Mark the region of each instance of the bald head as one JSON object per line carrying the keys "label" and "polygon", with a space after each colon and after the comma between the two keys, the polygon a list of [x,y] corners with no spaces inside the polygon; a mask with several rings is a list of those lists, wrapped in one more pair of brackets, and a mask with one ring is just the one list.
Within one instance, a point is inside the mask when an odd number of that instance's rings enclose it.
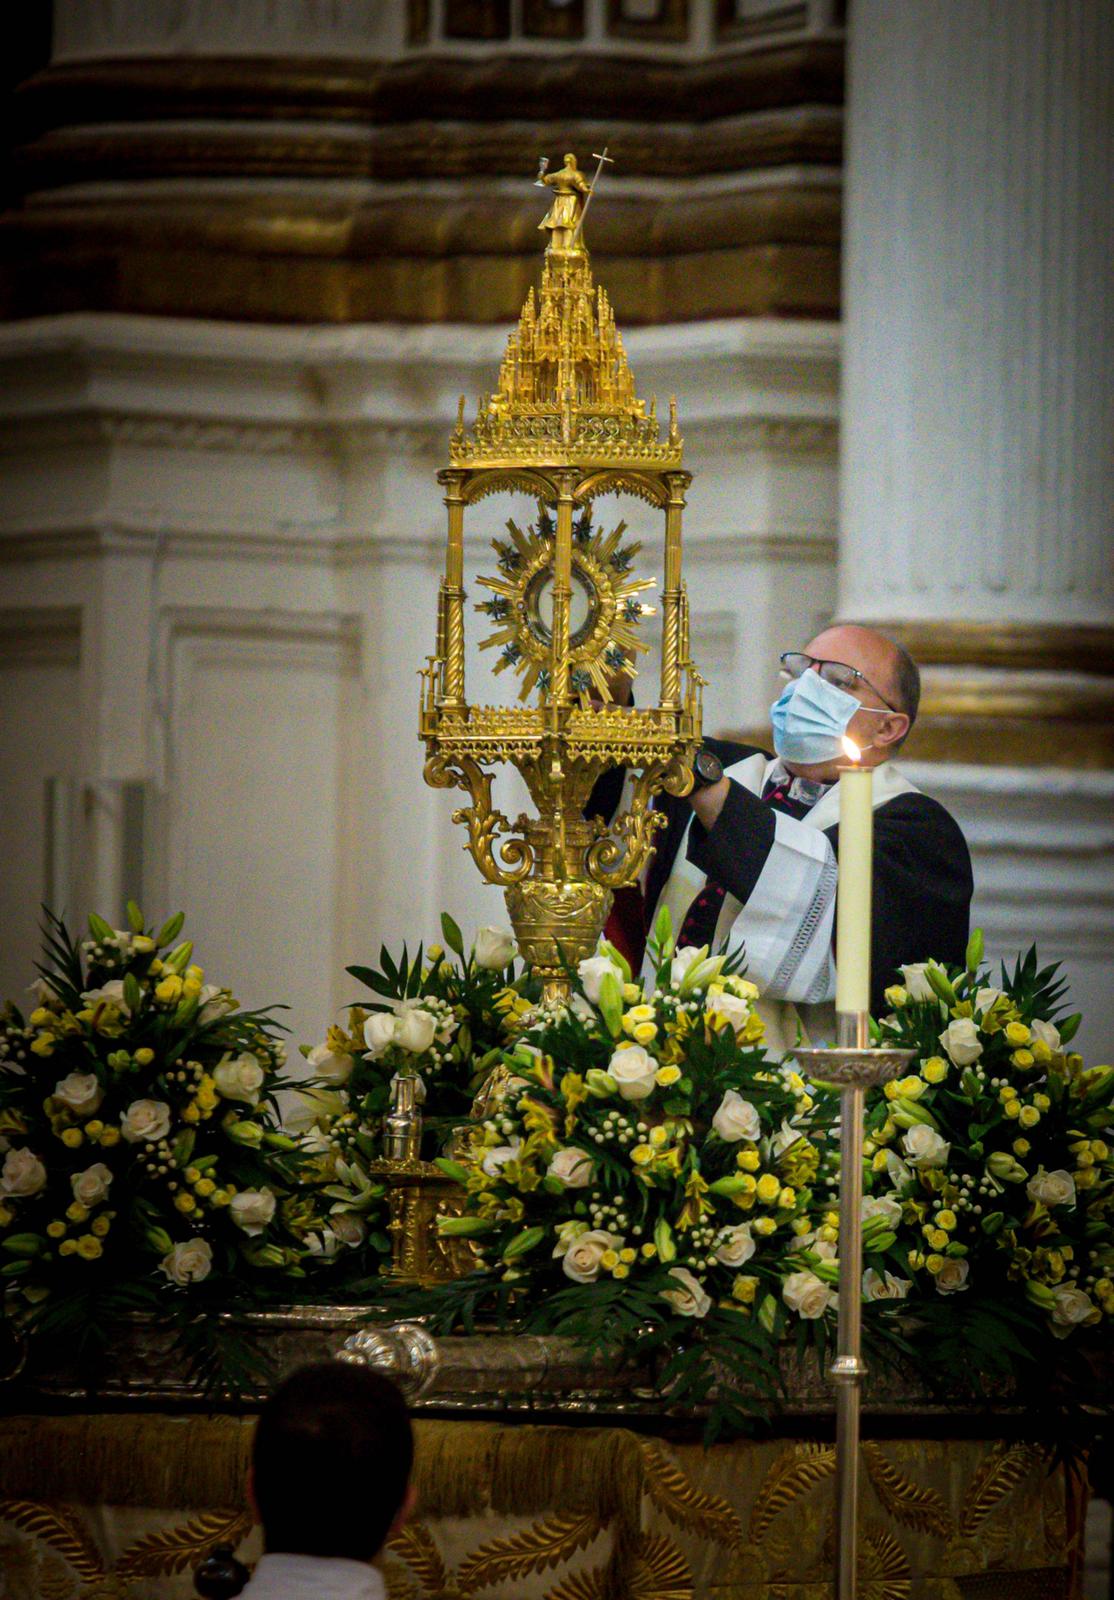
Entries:
{"label": "bald head", "polygon": [[858,670],[876,692],[873,696],[864,690],[864,703],[884,702],[908,715],[911,726],[916,717],[920,699],[920,674],[909,652],[896,641],[873,629],[858,624],[842,623],[829,627],[813,638],[805,648],[808,654],[818,659],[840,661]]}

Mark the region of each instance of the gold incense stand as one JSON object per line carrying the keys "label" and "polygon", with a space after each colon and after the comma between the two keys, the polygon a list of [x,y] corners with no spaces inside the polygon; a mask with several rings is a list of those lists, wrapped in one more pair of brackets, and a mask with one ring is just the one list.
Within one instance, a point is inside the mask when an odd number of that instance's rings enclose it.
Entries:
{"label": "gold incense stand", "polygon": [[860,1411],[862,1386],[867,1370],[862,1354],[861,1321],[862,1291],[862,1227],[864,1112],[864,1092],[897,1076],[916,1054],[912,1050],[871,1048],[867,1012],[838,1013],[838,1045],[834,1048],[797,1049],[791,1052],[804,1073],[816,1081],[839,1086],[841,1099],[840,1152],[839,1292],[837,1353],[830,1372],[836,1388],[837,1447],[836,1488],[837,1506],[837,1600],[856,1600],[860,1469]]}

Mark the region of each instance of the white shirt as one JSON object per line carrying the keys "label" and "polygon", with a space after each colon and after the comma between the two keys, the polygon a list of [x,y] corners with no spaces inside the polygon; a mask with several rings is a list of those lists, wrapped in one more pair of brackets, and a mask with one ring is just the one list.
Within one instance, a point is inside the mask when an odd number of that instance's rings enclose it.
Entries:
{"label": "white shirt", "polygon": [[275,1553],[263,1555],[242,1594],[242,1600],[386,1600],[387,1591],[381,1573],[372,1566],[345,1558],[327,1558],[298,1554]]}

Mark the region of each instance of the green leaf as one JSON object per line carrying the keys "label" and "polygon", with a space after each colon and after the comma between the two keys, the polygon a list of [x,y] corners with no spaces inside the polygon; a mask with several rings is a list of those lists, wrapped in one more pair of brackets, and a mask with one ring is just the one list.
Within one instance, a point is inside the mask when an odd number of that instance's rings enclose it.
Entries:
{"label": "green leaf", "polygon": [[144,927],[144,921],[142,913],[135,901],[129,899],[126,903],[126,914],[132,933],[142,934]]}
{"label": "green leaf", "polygon": [[1061,1043],[1068,1043],[1074,1038],[1082,1021],[1082,1013],[1077,1012],[1064,1019],[1059,1025]]}
{"label": "green leaf", "polygon": [[441,925],[442,935],[445,945],[462,960],[464,957],[464,947],[462,934],[457,922],[447,913],[443,912],[441,916]]}
{"label": "green leaf", "polygon": [[123,981],[123,994],[125,1002],[133,1015],[138,1011],[142,1003],[143,995],[140,985],[134,974],[129,971]]}

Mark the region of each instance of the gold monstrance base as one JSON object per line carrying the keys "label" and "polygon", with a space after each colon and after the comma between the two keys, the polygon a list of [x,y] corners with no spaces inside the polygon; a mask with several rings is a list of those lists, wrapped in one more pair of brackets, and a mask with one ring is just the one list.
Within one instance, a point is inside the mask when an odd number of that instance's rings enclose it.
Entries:
{"label": "gold monstrance base", "polygon": [[[485,879],[502,886],[520,949],[550,997],[568,992],[568,971],[595,950],[615,889],[635,881],[652,855],[654,831],[663,819],[650,806],[656,793],[687,794],[701,726],[700,680],[690,660],[687,597],[681,578],[681,524],[687,486],[674,404],[664,436],[654,406],[639,400],[606,293],[594,284],[581,226],[589,186],[570,155],[561,169],[541,179],[555,197],[541,228],[550,235],[539,292],[529,291],[516,331],[509,338],[495,394],[481,399],[473,427],[464,427],[464,400],[450,444],[450,466],[439,474],[448,513],[447,559],[438,605],[437,647],[424,674],[420,735],[427,745],[426,781],[437,787],[460,787],[471,799],[453,815],[468,828],[467,847]],[[520,678],[518,706],[474,706],[465,698],[463,544],[465,510],[494,492],[525,492],[537,502],[537,518],[526,530],[508,521],[509,540],[494,540],[499,574],[478,579],[490,596],[477,603],[492,630],[479,648],[499,651],[495,669]],[[596,503],[608,495],[637,497],[663,514],[662,661],[658,703],[636,709],[614,704],[613,685],[636,674],[636,658],[648,648],[637,630],[654,609],[639,598],[653,581],[632,576],[640,544],[626,540],[625,522],[606,529],[597,519]],[[510,762],[522,773],[537,815],[510,820],[491,806],[492,766]],[[631,775],[624,808],[608,823],[585,814],[600,774],[618,765]]]}

